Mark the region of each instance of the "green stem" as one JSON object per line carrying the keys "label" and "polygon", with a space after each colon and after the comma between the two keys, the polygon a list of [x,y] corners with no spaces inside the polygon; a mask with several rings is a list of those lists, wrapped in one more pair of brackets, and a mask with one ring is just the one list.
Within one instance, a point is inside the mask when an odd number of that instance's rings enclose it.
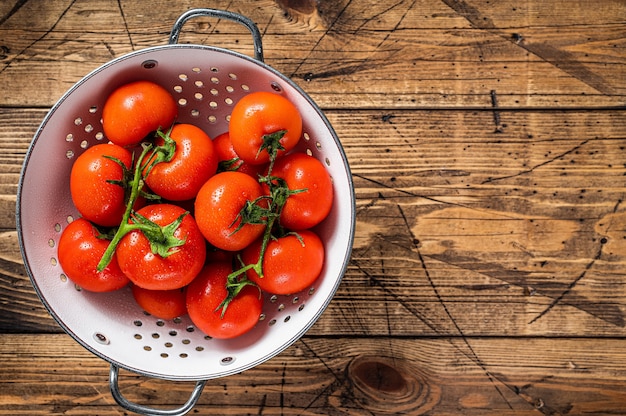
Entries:
{"label": "green stem", "polygon": [[113,237],[97,266],[97,270],[100,271],[104,270],[109,264],[120,240],[128,233],[139,228],[136,224],[129,224],[129,220],[135,203],[140,194],[144,184],[142,173],[142,162],[145,157],[152,148],[152,144],[142,144],[143,149],[135,166],[133,178],[130,183],[131,191],[120,225]]}
{"label": "green stem", "polygon": [[237,278],[241,275],[252,269],[262,278],[263,276],[263,269],[262,265],[265,253],[268,245],[271,238],[272,230],[276,217],[273,216],[271,219],[269,219],[265,229],[263,235],[259,257],[256,263],[252,264],[245,265],[229,274],[227,280],[227,285],[233,285],[237,282]]}
{"label": "green stem", "polygon": [[278,224],[279,236],[284,233],[278,221],[284,206],[289,196],[298,193],[307,191],[306,189],[290,190],[284,180],[271,175],[279,150],[285,150],[279,140],[286,134],[287,130],[281,130],[276,132],[263,136],[263,144],[259,151],[266,149],[270,158],[267,174],[259,178],[259,183],[267,185],[270,189],[269,196],[260,197],[269,200],[269,205],[267,209],[254,207],[256,200],[251,203],[253,207],[245,206],[234,220],[240,219],[240,225],[234,232],[238,231],[246,223],[253,223],[258,224],[262,218],[265,228],[262,238],[260,252],[256,263],[246,265],[242,263],[242,266],[228,275],[226,285],[227,295],[215,311],[222,310],[222,318],[229,304],[246,285],[256,285],[244,275],[252,269],[260,278],[264,278],[263,265],[264,257],[270,241],[273,237],[274,227]]}
{"label": "green stem", "polygon": [[142,195],[149,199],[158,199],[157,195],[147,195],[143,190],[146,178],[156,164],[163,162],[168,162],[173,158],[176,148],[176,143],[170,136],[173,126],[165,134],[158,128],[157,135],[163,139],[164,143],[160,146],[155,146],[151,143],[142,143],[142,151],[135,164],[131,181],[129,182],[130,192],[121,222],[97,266],[98,271],[104,270],[109,264],[121,239],[130,232],[136,230],[141,230],[148,239],[153,252],[164,257],[171,253],[168,249],[185,244],[182,240],[173,237],[173,233],[180,223],[187,212],[171,223],[163,227],[137,215],[137,221],[131,221],[131,217],[137,199]]}
{"label": "green stem", "polygon": [[155,147],[152,153],[146,162],[145,166],[142,166],[142,172],[145,170],[144,178],[147,178],[154,166],[161,162],[167,162],[171,161],[175,154],[176,150],[176,143],[170,136],[173,126],[165,134],[159,128],[155,134],[163,140],[163,144]]}
{"label": "green stem", "polygon": [[269,164],[268,175],[270,174],[279,151],[285,149],[280,141],[287,132],[287,130],[280,130],[275,132],[263,135],[262,138],[262,144],[259,149],[257,156],[263,150],[267,150],[269,157]]}

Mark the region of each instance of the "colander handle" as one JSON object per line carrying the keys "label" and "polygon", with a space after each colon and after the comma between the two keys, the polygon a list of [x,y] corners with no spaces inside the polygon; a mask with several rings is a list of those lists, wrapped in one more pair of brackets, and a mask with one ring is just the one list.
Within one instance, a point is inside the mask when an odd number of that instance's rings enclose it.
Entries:
{"label": "colander handle", "polygon": [[182,14],[175,23],[170,34],[169,44],[176,44],[183,26],[189,19],[199,17],[205,16],[230,20],[243,25],[250,31],[253,39],[254,47],[254,58],[259,61],[264,62],[261,34],[255,23],[250,19],[240,14],[229,11],[214,9],[202,8],[200,9],[191,9]]}
{"label": "colander handle", "polygon": [[197,381],[195,387],[186,403],[179,408],[166,410],[162,409],[157,409],[131,402],[121,395],[118,383],[118,378],[119,368],[115,365],[111,363],[110,375],[110,379],[109,383],[112,396],[119,405],[127,410],[140,414],[152,416],[181,416],[187,414],[196,404],[200,397],[207,380],[203,380]]}

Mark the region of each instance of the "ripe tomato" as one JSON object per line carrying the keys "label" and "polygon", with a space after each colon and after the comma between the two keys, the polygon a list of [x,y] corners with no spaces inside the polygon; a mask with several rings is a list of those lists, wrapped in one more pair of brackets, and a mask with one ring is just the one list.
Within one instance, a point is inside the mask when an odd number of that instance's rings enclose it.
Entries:
{"label": "ripe tomato", "polygon": [[229,132],[234,149],[241,159],[252,164],[263,164],[268,162],[270,158],[268,151],[262,147],[267,136],[282,131],[286,132],[279,141],[284,150],[279,150],[277,154],[279,156],[293,149],[299,141],[302,133],[302,118],[298,110],[293,103],[281,95],[268,92],[260,91],[251,93],[241,98],[235,105],[231,114],[229,125]]}
{"label": "ripe tomato", "polygon": [[[305,230],[297,232],[300,238],[293,234],[288,234],[277,239],[270,239],[262,263],[263,277],[260,277],[252,268],[246,272],[249,279],[255,283],[263,290],[269,293],[281,295],[293,294],[310,287],[319,276],[323,267],[325,254],[322,241],[313,231]],[[258,262],[261,249],[261,238],[242,251],[242,259],[245,264],[254,264]]]}
{"label": "ripe tomato", "polygon": [[[172,201],[182,201],[194,198],[201,187],[217,170],[218,158],[212,140],[202,129],[190,124],[176,124],[168,135],[175,142],[175,151],[171,160],[156,163],[146,178],[146,183],[152,191],[163,198]],[[154,143],[160,146],[164,144],[164,140],[159,137]]]}
{"label": "ripe tomato", "polygon": [[[98,225],[110,227],[120,223],[126,207],[125,189],[121,182],[124,180],[124,169],[119,163],[104,156],[114,157],[124,164],[127,169],[132,169],[132,156],[130,151],[113,144],[98,144],[89,148],[74,161],[70,175],[70,190],[73,203],[81,215],[88,220]],[[117,181],[121,183],[114,184],[108,181]]]}
{"label": "ripe tomato", "polygon": [[173,319],[187,314],[186,305],[186,295],[185,288],[166,290],[153,290],[145,289],[132,284],[132,293],[135,300],[140,307],[146,312],[158,318],[165,319]]}
{"label": "ripe tomato", "polygon": [[[163,257],[158,254],[153,253],[150,243],[144,232],[137,230],[132,231],[122,237],[116,250],[117,259],[121,269],[135,285],[152,290],[167,290],[180,288],[190,283],[204,265],[206,254],[206,243],[199,230],[193,217],[189,214],[184,216],[180,224],[173,233],[173,237],[185,242],[182,245],[169,250],[167,257]],[[183,208],[170,204],[156,204],[143,207],[136,212],[159,226],[165,226],[173,222],[186,212]]]}
{"label": "ripe tomato", "polygon": [[219,163],[222,171],[236,171],[248,174],[256,178],[264,171],[264,165],[254,165],[245,162],[238,156],[233,147],[229,132],[225,132],[217,136],[213,140],[218,156]]}
{"label": "ripe tomato", "polygon": [[243,249],[262,234],[265,228],[265,224],[257,224],[243,223],[240,214],[245,205],[256,205],[256,207],[267,207],[266,200],[261,200],[259,204],[249,204],[263,195],[261,185],[249,175],[239,172],[226,171],[218,173],[209,179],[199,191],[195,201],[195,215],[198,226],[207,241],[217,248],[230,251],[237,251]]}
{"label": "ripe tomato", "polygon": [[101,273],[96,270],[97,265],[109,244],[108,240],[98,238],[99,232],[90,222],[83,218],[78,218],[69,224],[63,231],[58,243],[58,260],[66,276],[77,285],[86,290],[94,292],[107,292],[120,289],[128,284],[129,280],[123,273],[115,260],[115,253],[113,260]]}
{"label": "ripe tomato", "polygon": [[150,133],[158,129],[167,130],[171,126],[178,114],[178,107],[173,97],[166,89],[155,83],[148,81],[142,80],[133,82],[120,86],[111,93],[105,102],[102,113],[103,130],[107,138],[112,142],[124,147],[131,147],[138,144]]}
{"label": "ripe tomato", "polygon": [[246,285],[229,304],[222,317],[222,308],[218,309],[223,300],[228,296],[226,285],[228,276],[232,271],[232,265],[227,262],[219,262],[206,265],[194,281],[187,288],[186,303],[189,316],[194,324],[208,336],[219,339],[227,339],[237,337],[251,330],[259,320],[262,309],[262,298],[259,289],[252,285]]}
{"label": "ripe tomato", "polygon": [[279,221],[282,226],[291,230],[302,230],[310,228],[318,224],[328,216],[333,203],[333,187],[331,177],[321,162],[315,158],[304,153],[292,153],[281,158],[276,161],[271,174],[285,180],[288,188],[293,191],[306,189],[306,191],[293,194],[288,197],[283,208]]}

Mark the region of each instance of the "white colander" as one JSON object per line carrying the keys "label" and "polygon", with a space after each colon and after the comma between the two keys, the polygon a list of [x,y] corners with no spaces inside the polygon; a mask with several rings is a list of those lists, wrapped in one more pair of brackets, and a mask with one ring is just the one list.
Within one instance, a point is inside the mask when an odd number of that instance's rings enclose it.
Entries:
{"label": "white colander", "polygon": [[[181,15],[172,29],[169,44],[132,52],[107,63],[87,75],[62,96],[46,116],[37,132],[25,158],[17,194],[17,228],[20,246],[26,269],[38,295],[49,312],[64,330],[85,348],[111,364],[110,383],[112,393],[117,402],[127,409],[139,413],[162,415],[184,414],[194,407],[207,380],[237,373],[255,366],[275,356],[299,339],[318,319],[334,296],[348,263],[353,243],[355,222],[355,203],[352,179],[344,151],[331,125],[316,104],[292,81],[264,63],[260,33],[252,21],[235,13],[209,9],[193,9]],[[106,141],[102,132],[101,113],[105,99],[117,86],[139,79],[152,80],[168,89],[179,102],[179,121],[197,125],[213,137],[227,130],[229,115],[235,103],[246,93],[265,90],[280,93],[292,101],[302,113],[303,133],[300,148],[324,163],[333,179],[334,203],[330,216],[316,229],[326,245],[326,260],[321,276],[310,289],[290,296],[266,297],[262,318],[252,331],[241,337],[231,340],[210,339],[194,326],[187,316],[172,320],[156,319],[145,314],[135,303],[129,289],[104,294],[82,291],[67,279],[57,260],[57,243],[64,228],[78,216],[70,197],[69,176],[73,160],[89,146]],[[177,409],[163,410],[129,402],[120,393],[117,380],[119,367],[145,376],[173,380],[196,381],[196,386],[188,402]],[[181,28],[188,19],[202,16],[227,19],[246,25],[254,39],[254,58],[221,48],[177,43]]]}

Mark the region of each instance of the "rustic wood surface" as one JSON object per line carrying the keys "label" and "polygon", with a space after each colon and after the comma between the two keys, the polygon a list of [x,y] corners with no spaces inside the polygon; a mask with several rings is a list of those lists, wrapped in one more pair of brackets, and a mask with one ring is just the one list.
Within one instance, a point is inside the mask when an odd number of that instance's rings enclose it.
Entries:
{"label": "rustic wood surface", "polygon": [[[262,32],[266,63],[293,79],[319,104],[339,135],[352,169],[356,193],[357,227],[351,261],[341,286],[325,313],[307,334],[279,356],[240,374],[209,381],[193,414],[238,415],[353,415],[420,414],[439,415],[626,414],[626,3],[621,0],[575,1],[433,0],[385,2],[368,0],[157,1],[71,0],[13,0],[0,2],[0,351],[0,415],[128,415],[115,403],[108,388],[108,364],[81,347],[58,326],[39,300],[24,269],[17,238],[15,218],[16,191],[24,155],[42,119],[62,94],[91,70],[125,53],[166,43],[173,22],[185,10],[197,7],[228,9],[252,18]],[[137,402],[166,408],[185,402],[193,383],[154,380],[123,371],[120,384],[125,396]],[[188,23],[180,41],[216,45],[251,55],[250,35],[238,25],[206,19]]]}

